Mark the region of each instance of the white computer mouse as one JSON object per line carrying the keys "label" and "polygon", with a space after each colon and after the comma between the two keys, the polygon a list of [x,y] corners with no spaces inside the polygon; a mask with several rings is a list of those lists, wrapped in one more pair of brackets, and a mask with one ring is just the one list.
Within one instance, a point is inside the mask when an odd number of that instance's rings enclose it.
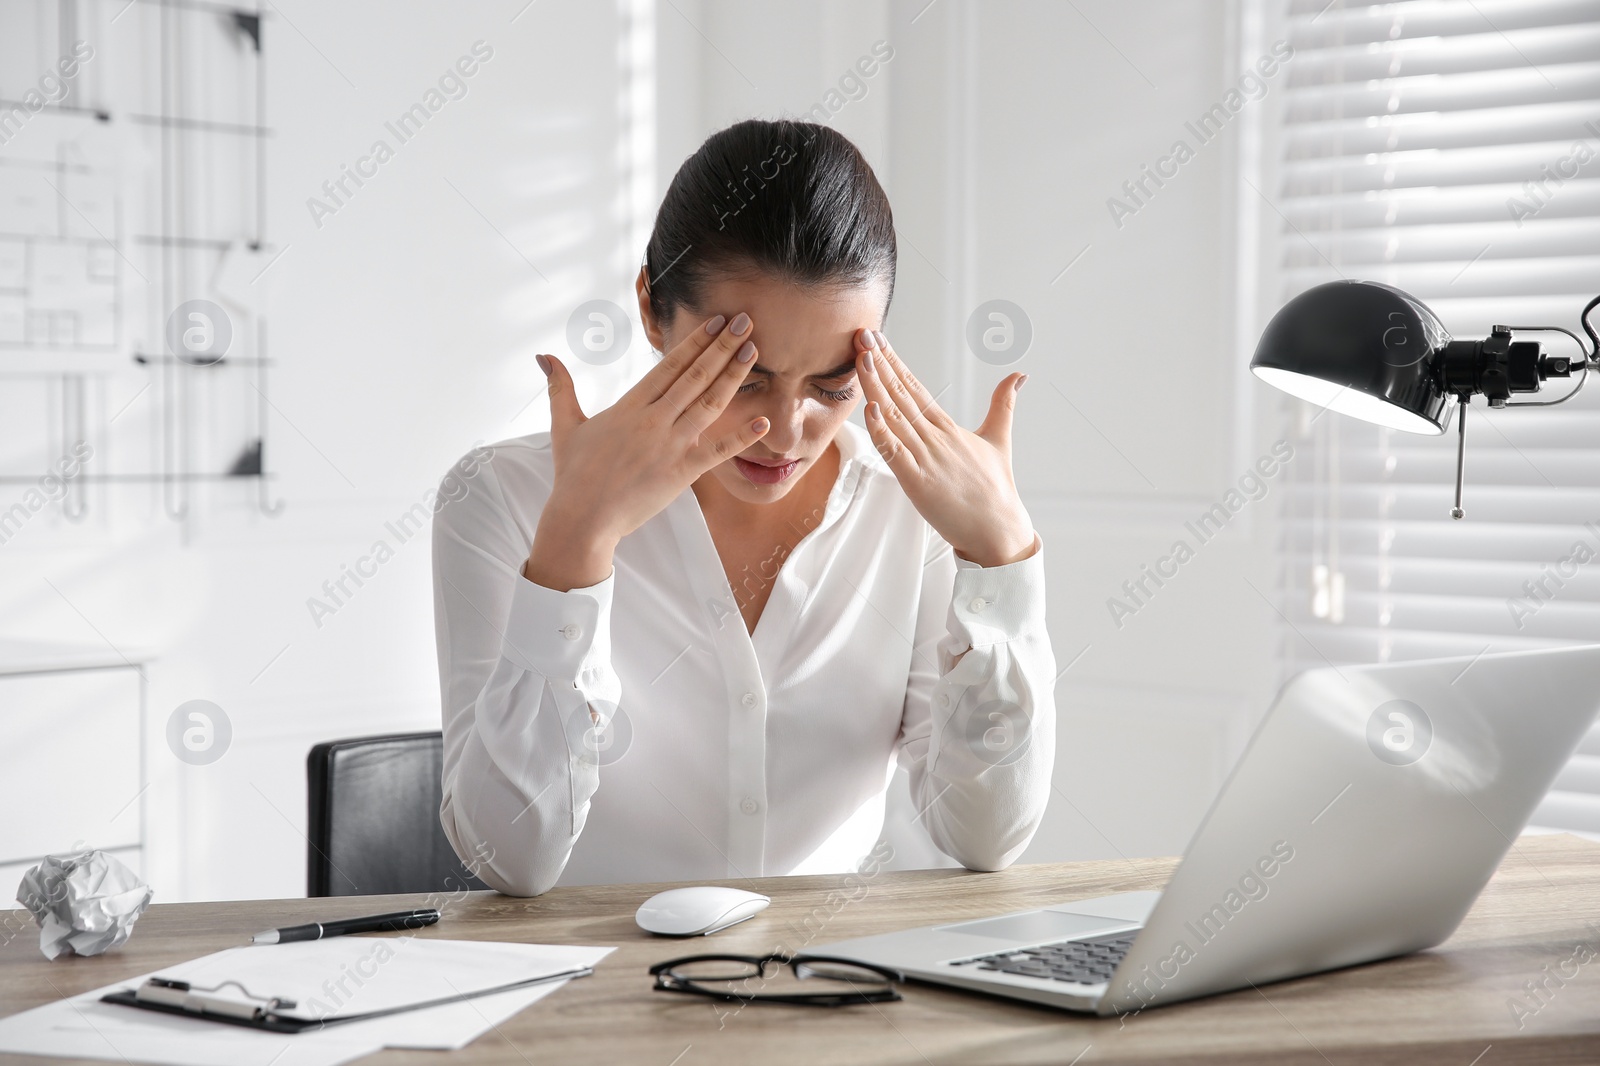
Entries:
{"label": "white computer mouse", "polygon": [[645,901],[637,911],[636,922],[642,929],[655,934],[669,936],[689,936],[710,934],[751,918],[769,905],[770,897],[739,889],[713,886],[695,886],[664,891]]}

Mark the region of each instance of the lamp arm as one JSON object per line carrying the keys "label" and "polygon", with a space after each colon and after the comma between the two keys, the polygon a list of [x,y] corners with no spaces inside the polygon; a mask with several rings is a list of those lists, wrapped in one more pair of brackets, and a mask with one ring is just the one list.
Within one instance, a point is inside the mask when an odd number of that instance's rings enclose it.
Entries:
{"label": "lamp arm", "polygon": [[1555,400],[1541,401],[1529,401],[1507,402],[1504,407],[1537,406],[1551,406],[1561,404],[1570,400],[1580,392],[1586,380],[1591,364],[1586,360],[1583,365],[1579,380],[1569,393]]}
{"label": "lamp arm", "polygon": [[[1572,331],[1562,327],[1544,326],[1510,326],[1504,327],[1515,332],[1543,331],[1563,333],[1574,341],[1585,357],[1585,362],[1595,362],[1595,351],[1586,346],[1580,337]],[[1587,323],[1584,328],[1588,328]]]}
{"label": "lamp arm", "polygon": [[[1545,331],[1565,334],[1575,342],[1584,357],[1582,361],[1582,372],[1577,383],[1569,393],[1555,400],[1506,402],[1505,407],[1535,406],[1550,406],[1564,403],[1576,396],[1586,381],[1589,370],[1597,364],[1595,354],[1586,349],[1582,340],[1575,333],[1562,327],[1543,326],[1531,327],[1510,326],[1509,329],[1515,332]],[[1585,330],[1593,333],[1586,320],[1587,313],[1600,301],[1600,296],[1585,309],[1582,318]]]}
{"label": "lamp arm", "polygon": [[1532,331],[1555,332],[1564,334],[1574,341],[1583,356],[1583,371],[1578,382],[1569,393],[1555,400],[1507,402],[1503,405],[1508,407],[1531,406],[1551,406],[1564,403],[1576,396],[1586,381],[1589,369],[1600,369],[1600,338],[1588,317],[1600,303],[1600,296],[1596,296],[1584,307],[1579,317],[1580,324],[1590,339],[1590,344],[1586,346],[1581,338],[1573,332],[1562,327],[1542,326],[1524,327],[1512,326],[1507,328],[1514,332],[1528,332]]}
{"label": "lamp arm", "polygon": [[[1541,406],[1552,406],[1570,401],[1583,388],[1591,368],[1600,369],[1600,340],[1587,318],[1595,307],[1600,305],[1600,297],[1596,297],[1584,309],[1580,316],[1580,324],[1594,342],[1593,348],[1586,345],[1576,334],[1562,327],[1544,326],[1519,327],[1515,326],[1495,326],[1495,333],[1503,336],[1518,332],[1554,332],[1564,334],[1574,341],[1582,355],[1580,379],[1567,394],[1555,400],[1503,402],[1502,407]],[[1462,501],[1464,481],[1466,416],[1472,391],[1460,390],[1456,392],[1458,404],[1457,426],[1458,434],[1454,504],[1450,511],[1451,518],[1457,520],[1464,518],[1464,510]],[[1441,384],[1448,388],[1448,371],[1443,371]],[[1543,360],[1539,360],[1541,382],[1545,376]]]}

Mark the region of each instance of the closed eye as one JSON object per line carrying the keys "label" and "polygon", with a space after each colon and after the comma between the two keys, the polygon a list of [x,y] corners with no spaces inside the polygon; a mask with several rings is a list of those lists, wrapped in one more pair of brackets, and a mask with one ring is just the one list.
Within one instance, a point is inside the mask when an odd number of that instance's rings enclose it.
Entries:
{"label": "closed eye", "polygon": [[[839,389],[829,389],[820,384],[814,384],[813,386],[821,396],[833,402],[845,402],[854,398],[855,394],[854,384],[850,383]],[[764,383],[763,379],[756,379],[741,385],[737,391],[741,393],[751,393]]]}

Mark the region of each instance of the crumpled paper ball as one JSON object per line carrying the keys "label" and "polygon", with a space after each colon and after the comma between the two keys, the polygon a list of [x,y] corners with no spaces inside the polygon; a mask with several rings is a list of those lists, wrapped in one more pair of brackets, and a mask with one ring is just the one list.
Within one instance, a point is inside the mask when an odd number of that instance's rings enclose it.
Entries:
{"label": "crumpled paper ball", "polygon": [[148,905],[154,891],[116,858],[98,850],[88,850],[49,856],[23,875],[16,899],[32,912],[41,929],[40,949],[51,960],[66,952],[87,956],[100,954],[128,940],[135,922]]}

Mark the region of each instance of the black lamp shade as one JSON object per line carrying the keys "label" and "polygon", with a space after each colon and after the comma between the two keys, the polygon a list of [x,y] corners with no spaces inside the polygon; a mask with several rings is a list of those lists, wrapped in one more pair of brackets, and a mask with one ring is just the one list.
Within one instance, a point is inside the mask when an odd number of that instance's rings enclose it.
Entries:
{"label": "black lamp shade", "polygon": [[1440,386],[1435,362],[1450,338],[1439,319],[1420,301],[1396,288],[1370,281],[1336,281],[1317,286],[1293,298],[1272,318],[1262,335],[1250,366],[1256,377],[1286,392],[1339,413],[1403,431],[1435,435],[1444,433],[1450,397]]}

